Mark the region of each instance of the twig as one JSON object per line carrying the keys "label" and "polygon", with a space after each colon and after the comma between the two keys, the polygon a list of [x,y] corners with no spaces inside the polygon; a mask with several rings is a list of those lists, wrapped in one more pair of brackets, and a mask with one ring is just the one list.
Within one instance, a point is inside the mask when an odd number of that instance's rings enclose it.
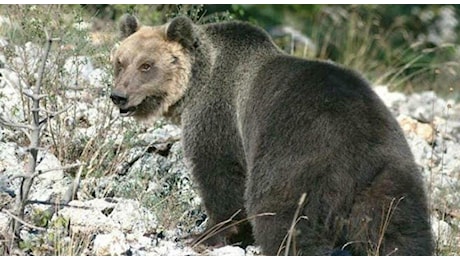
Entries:
{"label": "twig", "polygon": [[32,131],[30,130],[34,129],[29,125],[22,124],[16,123],[11,122],[0,116],[0,125],[2,125],[6,127],[17,128],[19,128],[26,136],[29,141],[31,139],[30,136],[30,135],[26,130]]}
{"label": "twig", "polygon": [[242,210],[237,210],[231,217],[217,224],[210,229],[208,230],[195,240],[192,244],[192,248],[193,248],[207,239],[213,236],[218,233],[224,231],[219,229],[224,226],[226,224],[232,221],[234,217],[240,213],[241,211]]}
{"label": "twig", "polygon": [[81,166],[83,166],[86,164],[82,163],[79,162],[77,163],[72,164],[57,168],[54,168],[43,170],[38,171],[37,175],[38,174],[42,174],[53,171],[60,170],[65,170]]}
{"label": "twig", "polygon": [[46,229],[41,227],[38,227],[29,223],[26,222],[20,218],[16,216],[7,210],[6,209],[2,209],[3,213],[4,212],[11,217],[22,224],[31,228],[34,229],[41,231],[46,231]]}
{"label": "twig", "polygon": [[50,205],[54,206],[51,208],[59,207],[61,208],[66,207],[82,209],[91,209],[91,207],[85,206],[79,206],[71,205],[67,203],[62,202],[54,202],[35,200],[28,200],[26,204],[33,204],[46,205]]}
{"label": "twig", "polygon": [[33,93],[29,93],[29,91],[23,90],[22,93],[26,96],[33,100],[34,101],[38,101],[48,96],[49,95],[44,94],[40,95],[37,95]]}
{"label": "twig", "polygon": [[12,122],[0,116],[0,125],[2,125],[6,127],[19,128],[27,129],[32,130],[33,128],[29,125],[28,125],[17,123]]}
{"label": "twig", "polygon": [[71,201],[76,196],[79,185],[80,184],[81,176],[83,169],[83,165],[81,165],[75,177],[73,184],[72,191],[69,201]]}
{"label": "twig", "polygon": [[45,124],[51,119],[55,117],[60,114],[64,113],[65,112],[74,106],[72,105],[69,106],[63,109],[56,112],[46,111],[48,110],[42,109],[42,110],[46,112],[46,113],[50,115],[40,121],[40,126],[41,126]]}
{"label": "twig", "polygon": [[257,217],[266,216],[273,216],[276,214],[274,213],[269,213],[271,212],[257,214],[234,222],[227,226],[224,226],[228,223],[232,222],[234,217],[239,214],[241,210],[238,210],[228,219],[221,222],[217,224],[197,238],[196,240],[192,242],[192,246],[191,247],[193,248],[200,244],[204,241],[213,236],[228,229],[245,221],[247,221]]}
{"label": "twig", "polygon": [[76,163],[57,168],[53,168],[44,170],[39,170],[35,172],[36,173],[31,176],[26,174],[16,174],[10,177],[9,179],[12,180],[19,178],[25,178],[30,177],[34,178],[40,175],[44,174],[48,172],[60,170],[65,170],[73,168],[84,165],[86,164],[82,163],[78,162],[80,163]]}
{"label": "twig", "polygon": [[445,206],[444,208],[438,207],[434,207],[433,210],[434,211],[438,213],[440,218],[443,220],[449,219],[453,218],[460,219],[460,210],[451,209],[447,209]]}
{"label": "twig", "polygon": [[293,235],[294,237],[295,227],[296,225],[301,218],[298,217],[300,213],[300,211],[303,206],[305,202],[306,197],[306,193],[303,193],[298,203],[298,206],[294,215],[290,228],[288,232],[287,240],[285,246],[285,256],[288,256],[289,254],[289,250],[291,243]]}
{"label": "twig", "polygon": [[380,234],[375,252],[375,256],[378,256],[380,253],[380,248],[383,242],[384,236],[389,224],[394,212],[398,206],[399,204],[405,197],[400,197],[396,202],[396,198],[393,198],[390,203],[388,210],[386,214],[385,219],[382,219],[382,221],[380,229]]}
{"label": "twig", "polygon": [[344,251],[346,247],[353,244],[362,243],[368,243],[365,241],[350,241],[346,243],[341,247],[342,252],[343,251]]}

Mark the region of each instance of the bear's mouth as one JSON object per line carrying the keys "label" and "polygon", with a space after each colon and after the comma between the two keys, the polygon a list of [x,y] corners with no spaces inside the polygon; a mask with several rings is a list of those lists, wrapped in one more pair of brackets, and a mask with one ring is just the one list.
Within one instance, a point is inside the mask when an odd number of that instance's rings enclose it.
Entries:
{"label": "bear's mouth", "polygon": [[119,112],[121,117],[136,116],[143,116],[143,115],[155,113],[157,109],[159,109],[160,105],[161,105],[163,98],[158,96],[149,96],[145,98],[140,103],[134,106],[129,107],[125,108],[119,108]]}
{"label": "bear's mouth", "polygon": [[128,108],[122,108],[124,109],[120,108],[119,110],[120,114],[120,116],[125,117],[127,117],[133,115],[135,113],[137,106],[133,106]]}

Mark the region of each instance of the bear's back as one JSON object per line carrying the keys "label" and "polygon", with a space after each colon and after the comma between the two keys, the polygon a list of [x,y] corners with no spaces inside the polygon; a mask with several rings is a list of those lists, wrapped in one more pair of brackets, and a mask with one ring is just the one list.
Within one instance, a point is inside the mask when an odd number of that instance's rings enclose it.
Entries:
{"label": "bear's back", "polygon": [[[300,154],[317,154],[321,155],[321,151],[334,150],[340,150],[344,147],[349,150],[350,156],[363,150],[372,154],[367,155],[370,161],[375,160],[373,153],[378,154],[381,163],[392,157],[406,158],[406,162],[412,162],[411,153],[400,127],[390,112],[364,79],[356,73],[331,63],[301,59],[286,55],[278,55],[259,68],[257,73],[245,94],[244,103],[240,105],[239,116],[243,141],[247,146],[246,150],[251,150],[254,146],[260,151],[277,148],[281,154],[288,148]],[[259,142],[258,146],[249,144],[255,141]],[[388,153],[388,158],[380,156]],[[309,146],[301,145],[308,142]]]}
{"label": "bear's back", "polygon": [[274,51],[279,51],[277,46],[273,42],[270,36],[263,30],[259,28],[248,23],[242,22],[227,22],[223,23],[216,23],[204,25],[206,36],[216,41],[214,45],[220,48],[231,47],[239,49],[244,48],[270,48]]}

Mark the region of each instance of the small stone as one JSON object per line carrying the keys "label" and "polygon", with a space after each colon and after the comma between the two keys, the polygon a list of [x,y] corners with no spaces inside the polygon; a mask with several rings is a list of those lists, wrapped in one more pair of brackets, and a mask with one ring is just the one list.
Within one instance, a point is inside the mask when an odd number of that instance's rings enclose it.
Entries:
{"label": "small stone", "polygon": [[118,202],[113,210],[109,216],[115,223],[119,224],[120,228],[125,232],[144,233],[151,231],[155,229],[157,225],[156,216],[154,215],[139,204],[139,202],[132,200],[125,200],[123,199]]}
{"label": "small stone", "polygon": [[256,246],[247,246],[246,249],[246,256],[257,256],[261,255],[261,251],[260,247]]}
{"label": "small stone", "polygon": [[41,174],[40,174],[38,178],[44,183],[45,183],[49,185],[54,183],[59,180],[63,179],[64,175],[61,163],[57,157],[50,153],[39,153],[38,158],[39,158],[39,162],[36,168],[37,171],[41,171],[45,173]]}
{"label": "small stone", "polygon": [[103,214],[104,210],[115,207],[115,205],[106,201],[102,199],[95,199],[93,200],[84,202],[80,201],[72,201],[68,204],[73,207],[66,207],[59,211],[59,214],[63,217],[70,220],[71,225],[70,227],[73,232],[93,233],[100,232],[109,232],[120,226],[107,216]]}
{"label": "small stone", "polygon": [[96,236],[94,240],[94,244],[93,248],[95,255],[100,256],[119,256],[126,252],[129,248],[126,242],[125,236],[122,232],[118,230],[114,230],[113,232],[106,234],[101,234]]}
{"label": "small stone", "polygon": [[223,247],[217,248],[210,251],[209,254],[211,256],[245,256],[245,250],[239,247],[235,246],[225,246]]}
{"label": "small stone", "polygon": [[454,238],[454,234],[451,226],[446,222],[442,220],[432,217],[432,227],[433,233],[436,239],[435,240],[442,245],[445,246],[449,245],[453,238]]}
{"label": "small stone", "polygon": [[396,118],[404,132],[407,134],[413,133],[422,138],[429,143],[433,142],[435,138],[435,132],[433,128],[430,124],[422,123],[421,123],[414,119],[408,116],[404,115],[401,115]]}
{"label": "small stone", "polygon": [[11,220],[9,216],[6,214],[2,212],[0,212],[0,233],[3,232],[5,232],[7,230],[10,220]]}

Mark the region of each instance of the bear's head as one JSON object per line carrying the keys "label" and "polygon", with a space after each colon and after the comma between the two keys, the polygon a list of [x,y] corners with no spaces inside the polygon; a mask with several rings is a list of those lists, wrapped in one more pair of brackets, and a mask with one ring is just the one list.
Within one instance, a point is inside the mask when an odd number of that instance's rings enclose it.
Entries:
{"label": "bear's head", "polygon": [[114,67],[114,87],[110,96],[114,104],[119,108],[121,116],[133,116],[137,119],[144,119],[159,116],[167,116],[175,113],[171,111],[175,105],[183,96],[189,83],[191,72],[192,57],[190,54],[197,45],[194,25],[190,19],[183,17],[176,18],[168,24],[160,26],[141,26],[135,17],[128,15],[121,17],[120,28],[122,41],[118,47],[112,54],[112,60]]}

